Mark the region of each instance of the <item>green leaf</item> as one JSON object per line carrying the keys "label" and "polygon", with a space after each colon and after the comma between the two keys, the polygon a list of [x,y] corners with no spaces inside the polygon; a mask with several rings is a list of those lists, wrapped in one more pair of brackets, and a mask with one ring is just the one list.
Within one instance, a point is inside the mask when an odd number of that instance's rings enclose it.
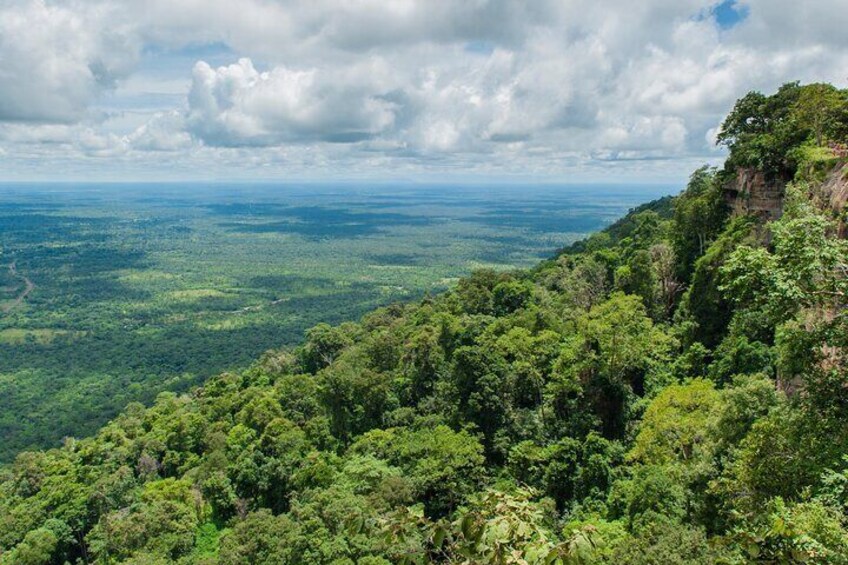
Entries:
{"label": "green leaf", "polygon": [[444,542],[447,533],[445,529],[441,526],[437,526],[433,538],[433,544],[436,549],[440,550]]}

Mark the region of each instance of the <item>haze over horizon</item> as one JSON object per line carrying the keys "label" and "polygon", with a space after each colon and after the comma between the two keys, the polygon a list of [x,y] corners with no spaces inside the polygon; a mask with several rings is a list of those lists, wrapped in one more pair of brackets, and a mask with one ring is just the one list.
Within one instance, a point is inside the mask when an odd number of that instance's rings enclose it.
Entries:
{"label": "haze over horizon", "polygon": [[470,2],[407,0],[392,2],[319,0],[310,2],[258,0],[230,1],[0,0],[0,159],[4,180],[275,180],[279,181],[394,180],[441,182],[681,182],[697,165],[721,162],[725,152],[713,144],[718,126],[737,98],[752,90],[771,90],[788,80],[844,82],[848,55],[848,12],[840,0],[818,0],[801,3],[761,0],[534,1],[481,0]]}

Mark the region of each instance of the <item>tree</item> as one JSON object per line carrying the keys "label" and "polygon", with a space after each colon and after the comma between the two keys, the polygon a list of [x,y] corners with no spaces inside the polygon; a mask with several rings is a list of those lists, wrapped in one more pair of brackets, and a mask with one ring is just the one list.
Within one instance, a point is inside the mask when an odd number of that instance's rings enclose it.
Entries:
{"label": "tree", "polygon": [[466,312],[472,314],[492,314],[493,300],[492,291],[499,281],[499,276],[495,271],[488,269],[482,269],[473,272],[470,276],[463,279],[457,284],[456,295],[461,309]]}
{"label": "tree", "polygon": [[758,169],[769,177],[789,180],[794,176],[795,165],[790,154],[791,150],[801,145],[809,135],[809,130],[797,127],[792,118],[792,110],[801,96],[802,88],[797,82],[782,85],[774,95],[766,96],[758,92],[751,92],[737,102],[732,111],[725,120],[717,137],[717,142],[730,148],[730,155],[725,164],[725,169],[733,173],[737,167],[750,167]]}
{"label": "tree", "polygon": [[500,353],[492,348],[478,345],[460,347],[453,353],[453,366],[452,375],[459,398],[459,412],[467,421],[475,424],[483,435],[483,441],[489,455],[495,455],[495,436],[508,420],[511,406],[507,362]]}
{"label": "tree", "polygon": [[445,426],[440,425],[430,429],[411,430],[406,428],[393,428],[386,430],[376,430],[363,435],[351,448],[351,452],[357,454],[370,454],[404,470],[414,486],[417,499],[423,502],[428,515],[437,517],[446,516],[478,488],[483,477],[483,449],[479,442],[467,432],[456,432]]}
{"label": "tree", "polygon": [[799,217],[788,216],[772,225],[774,251],[746,246],[742,246],[731,254],[721,271],[726,281],[720,288],[731,300],[745,307],[763,309],[776,325],[788,319],[802,308],[825,307],[844,303],[848,298],[848,249],[845,242],[829,235],[833,230],[833,223],[820,215],[811,212]]}
{"label": "tree", "polygon": [[596,354],[602,371],[617,380],[625,380],[637,373],[646,370],[653,360],[664,357],[670,344],[667,338],[660,329],[656,328],[647,314],[645,307],[639,297],[618,292],[611,295],[607,301],[592,308],[589,313],[582,318],[580,326],[592,351]]}
{"label": "tree", "polygon": [[352,344],[351,337],[344,327],[333,328],[327,324],[319,324],[306,332],[306,342],[301,351],[302,362],[305,370],[310,373],[314,373],[321,369],[330,365],[345,348]]}
{"label": "tree", "polygon": [[799,96],[792,108],[792,116],[799,126],[812,131],[816,145],[820,146],[824,144],[826,131],[839,116],[839,112],[848,106],[848,97],[845,92],[839,90],[832,85],[824,83],[816,83],[803,86]]}
{"label": "tree", "polygon": [[297,553],[301,541],[300,528],[287,516],[273,516],[269,510],[259,510],[248,515],[245,519],[238,522],[231,532],[221,538],[221,547],[218,558],[218,563],[254,563],[258,565],[278,564],[283,565],[296,563],[302,557]]}
{"label": "tree", "polygon": [[625,293],[640,297],[647,311],[653,311],[655,294],[657,284],[653,267],[651,253],[647,250],[637,250],[630,258],[627,264],[619,268],[616,272],[616,287]]}
{"label": "tree", "polygon": [[665,320],[669,319],[673,311],[680,293],[683,289],[683,284],[676,278],[676,258],[673,248],[665,242],[653,245],[649,250],[652,263],[652,267],[656,281],[656,288],[654,294],[657,299],[659,310],[659,318]]}
{"label": "tree", "polygon": [[701,379],[696,379],[684,385],[673,385],[666,388],[650,403],[639,427],[639,432],[629,456],[633,460],[648,464],[664,464],[674,461],[687,463],[696,457],[700,445],[705,442],[708,426],[719,404],[719,394],[714,388],[711,382]]}
{"label": "tree", "polygon": [[608,563],[612,564],[623,563],[634,565],[711,565],[715,563],[734,562],[735,555],[731,552],[710,544],[705,531],[701,528],[670,522],[666,520],[659,520],[640,527],[632,537],[626,538],[617,543]]}
{"label": "tree", "polygon": [[616,518],[625,518],[628,527],[631,531],[658,521],[678,523],[685,518],[687,511],[687,490],[676,467],[659,465],[639,465],[632,469],[632,477],[614,483],[610,497],[611,515]]}
{"label": "tree", "polygon": [[583,337],[587,353],[590,357],[590,370],[584,385],[587,396],[592,399],[596,413],[601,418],[604,437],[618,438],[623,435],[629,415],[627,407],[634,390],[640,395],[644,390],[646,377],[650,370],[665,359],[672,345],[671,339],[650,320],[640,297],[614,292],[607,301],[596,306],[580,319],[578,326]]}
{"label": "tree", "polygon": [[44,528],[29,531],[23,541],[8,554],[4,556],[0,554],[0,564],[37,565],[46,565],[53,562],[53,556],[59,543],[59,540],[54,532]]}
{"label": "tree", "polygon": [[[788,187],[782,219],[763,226],[757,218],[725,218],[721,193],[727,174],[700,168],[681,195],[640,206],[599,235],[570,247],[532,271],[505,273],[485,270],[463,279],[452,292],[378,310],[357,323],[315,326],[298,350],[268,352],[250,368],[223,374],[184,394],[162,393],[149,408],[134,403],[92,438],[70,439],[54,450],[21,454],[12,465],[0,466],[0,563],[123,563],[127,565],[321,563],[372,565],[438,563],[568,564],[846,563],[848,494],[848,354],[848,248],[836,218],[817,209],[816,179],[800,170]],[[771,97],[753,93],[738,103],[721,136],[732,149],[727,167],[760,166],[775,180],[787,181],[795,159],[804,158],[816,135],[830,140],[848,121],[812,106],[817,88],[788,85]],[[676,294],[688,280],[689,288],[678,302]],[[832,167],[832,155],[816,162]]]}
{"label": "tree", "polygon": [[459,560],[475,563],[489,563],[495,565],[508,565],[552,563],[571,554],[570,547],[557,545],[555,536],[546,527],[543,509],[531,500],[532,491],[520,490],[513,494],[490,490],[475,497],[468,512],[464,513],[453,525],[453,543],[446,552],[455,557],[449,561]]}
{"label": "tree", "polygon": [[673,249],[677,259],[676,269],[678,276],[687,282],[692,272],[696,260],[704,254],[708,246],[720,233],[728,214],[727,207],[722,196],[721,180],[715,170],[706,166],[697,170],[691,175],[687,187],[677,198],[674,203],[674,214],[672,230]]}
{"label": "tree", "polygon": [[722,390],[720,403],[716,411],[717,417],[710,425],[709,434],[718,445],[719,449],[727,450],[739,444],[757,421],[764,417],[773,409],[780,405],[784,399],[775,388],[772,380],[761,374],[755,375],[737,375],[733,380],[732,385]]}
{"label": "tree", "polygon": [[513,280],[500,283],[493,289],[492,296],[494,311],[495,315],[504,316],[512,313],[524,307],[530,299],[532,294],[532,286],[522,281],[517,281]]}
{"label": "tree", "polygon": [[693,323],[688,339],[689,343],[699,342],[708,348],[714,348],[722,339],[732,316],[732,303],[720,289],[724,281],[724,275],[721,269],[727,259],[738,247],[751,238],[755,223],[750,217],[739,217],[730,221],[719,237],[707,249],[704,255],[695,262],[690,285],[683,297],[678,312],[683,321],[689,318]]}
{"label": "tree", "polygon": [[843,525],[844,518],[835,513],[832,509],[815,502],[796,504],[786,504],[781,498],[776,498],[768,504],[762,517],[739,526],[734,530],[732,539],[743,549],[745,555],[752,560],[765,563],[830,563],[840,565],[848,564],[848,534]]}
{"label": "tree", "polygon": [[126,559],[137,553],[144,552],[175,559],[188,553],[194,545],[194,536],[202,515],[202,505],[197,493],[188,481],[170,478],[146,484],[142,492],[140,503],[124,511],[115,511],[103,516],[86,538],[93,555],[105,561],[113,559]]}
{"label": "tree", "polygon": [[319,395],[328,412],[333,435],[345,444],[357,435],[382,424],[383,414],[396,407],[396,399],[391,388],[391,374],[377,372],[367,367],[367,362],[359,352],[353,352],[323,370],[319,375],[320,381]]}
{"label": "tree", "polygon": [[447,370],[445,353],[440,342],[441,332],[434,326],[427,325],[418,328],[406,339],[402,360],[404,371],[410,379],[411,399],[415,402],[419,401],[433,393],[435,384],[438,379]]}

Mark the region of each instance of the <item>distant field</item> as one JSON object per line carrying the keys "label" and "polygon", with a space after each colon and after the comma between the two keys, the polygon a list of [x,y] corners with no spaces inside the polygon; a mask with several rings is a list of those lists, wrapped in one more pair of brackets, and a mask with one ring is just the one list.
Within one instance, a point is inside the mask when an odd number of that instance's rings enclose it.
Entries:
{"label": "distant field", "polygon": [[[671,191],[668,187],[399,187],[230,185],[12,185],[0,186],[0,462],[25,447],[55,445],[65,434],[90,432],[132,400],[150,402],[161,390],[183,390],[218,372],[247,364],[268,348],[298,342],[303,330],[321,321],[333,322],[356,318],[375,306],[441,290],[457,277],[484,266],[499,269],[529,266],[556,249],[606,225],[637,204]],[[14,303],[26,287],[24,276],[36,286],[18,305]]]}

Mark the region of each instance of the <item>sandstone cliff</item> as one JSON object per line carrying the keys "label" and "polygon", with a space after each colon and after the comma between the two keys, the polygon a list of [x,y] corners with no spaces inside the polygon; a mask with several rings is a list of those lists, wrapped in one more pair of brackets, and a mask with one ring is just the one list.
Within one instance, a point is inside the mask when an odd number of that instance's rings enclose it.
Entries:
{"label": "sandstone cliff", "polygon": [[[759,170],[752,168],[738,168],[734,181],[725,186],[725,197],[734,215],[754,214],[765,220],[776,220],[782,216],[787,183],[779,179],[769,179]],[[845,238],[848,234],[848,171],[848,162],[841,160],[825,177],[823,181],[815,184],[809,195],[820,209],[830,211],[839,222],[839,236]]]}
{"label": "sandstone cliff", "polygon": [[774,220],[781,217],[783,210],[783,202],[786,185],[782,180],[768,180],[762,171],[752,168],[738,168],[735,181],[726,186],[726,197],[734,215],[754,214],[760,216],[765,220]]}
{"label": "sandstone cliff", "polygon": [[821,186],[819,190],[820,205],[831,210],[836,218],[839,220],[839,237],[845,238],[848,234],[848,210],[846,210],[846,203],[848,203],[848,164],[844,160],[830,172]]}

